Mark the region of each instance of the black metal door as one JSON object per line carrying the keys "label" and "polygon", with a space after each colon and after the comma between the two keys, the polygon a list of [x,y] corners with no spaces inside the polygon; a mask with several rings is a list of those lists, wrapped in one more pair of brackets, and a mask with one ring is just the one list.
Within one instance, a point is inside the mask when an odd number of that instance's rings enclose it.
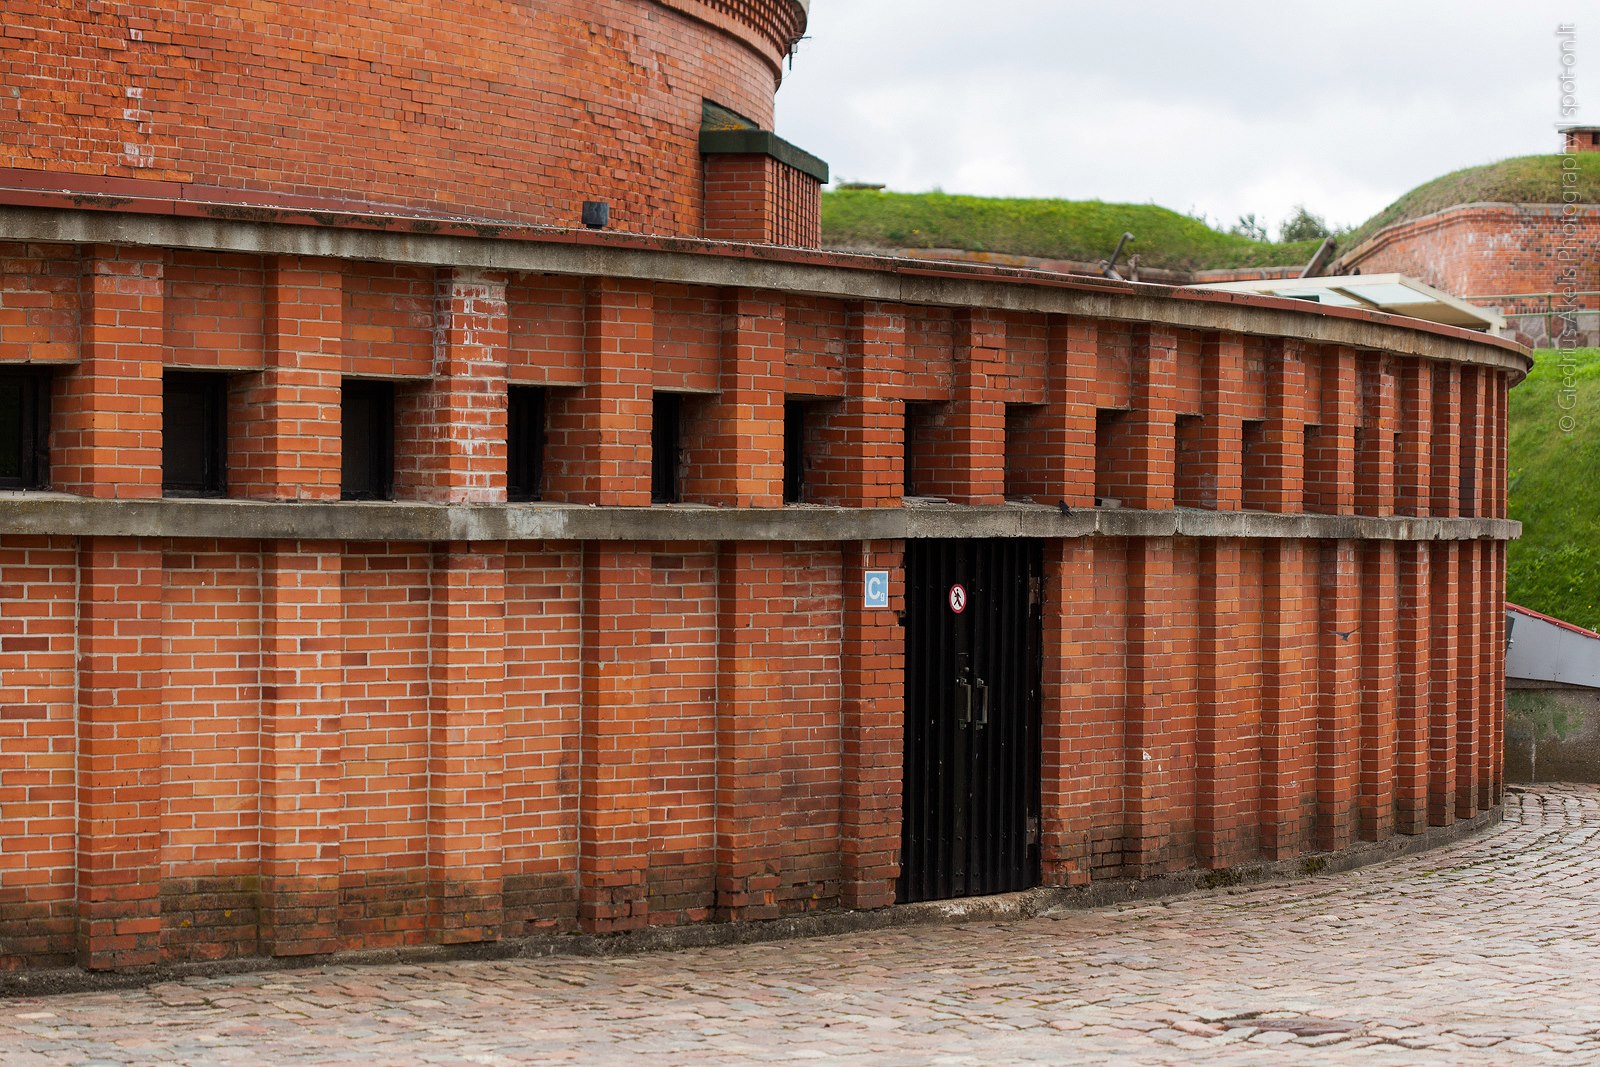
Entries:
{"label": "black metal door", "polygon": [[1041,546],[1027,540],[908,540],[906,556],[906,702],[903,792],[902,868],[896,895],[903,902],[1017,891],[1038,884],[1037,828],[1040,802]]}

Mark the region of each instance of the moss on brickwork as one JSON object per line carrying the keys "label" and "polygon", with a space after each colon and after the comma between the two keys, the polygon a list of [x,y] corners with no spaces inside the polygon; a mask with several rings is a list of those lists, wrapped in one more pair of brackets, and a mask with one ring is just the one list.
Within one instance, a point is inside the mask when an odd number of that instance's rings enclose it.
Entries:
{"label": "moss on brickwork", "polygon": [[1215,230],[1198,220],[1159,206],[1042,199],[999,199],[938,193],[910,194],[843,188],[822,196],[823,245],[827,247],[857,249],[946,248],[1094,262],[1110,256],[1123,232],[1136,235],[1123,255],[1138,254],[1143,267],[1188,270],[1237,266],[1279,266],[1304,264],[1320,244],[1315,240],[1282,244],[1258,241]]}
{"label": "moss on brickwork", "polygon": [[1580,204],[1600,204],[1600,153],[1584,153],[1568,157],[1553,155],[1519,157],[1455,171],[1412,189],[1338,241],[1341,252],[1353,250],[1384,227],[1460,205],[1472,203],[1550,204],[1563,202],[1563,160],[1571,158],[1577,179],[1573,186]]}
{"label": "moss on brickwork", "polygon": [[[1539,350],[1530,377],[1510,393],[1510,517],[1525,523],[1522,538],[1509,546],[1507,597],[1511,601],[1588,628],[1600,628],[1600,348],[1569,351]],[[1565,417],[1571,417],[1570,429],[1563,429]]]}

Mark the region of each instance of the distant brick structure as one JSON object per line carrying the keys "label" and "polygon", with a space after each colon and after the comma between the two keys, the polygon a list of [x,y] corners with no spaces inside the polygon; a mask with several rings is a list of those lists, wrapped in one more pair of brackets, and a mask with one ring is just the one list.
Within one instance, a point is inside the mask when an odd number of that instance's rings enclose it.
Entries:
{"label": "distant brick structure", "polygon": [[1562,129],[1563,151],[1569,154],[1600,151],[1600,126],[1573,126]]}
{"label": "distant brick structure", "polygon": [[[1506,393],[1529,366],[1517,345],[1446,327],[1282,300],[994,268],[833,255],[797,247],[811,232],[816,163],[772,137],[701,138],[701,92],[720,92],[760,123],[804,9],[793,2],[612,1],[448,10],[418,26],[411,5],[318,8],[293,25],[217,23],[212,6],[98,7],[89,25],[44,4],[14,13],[2,63],[68,93],[62,105],[31,81],[4,140],[13,168],[0,183],[0,805],[0,970],[58,965],[131,972],[154,964],[623,931],[896,904],[913,861],[969,878],[993,838],[1016,844],[1022,884],[1064,886],[1293,857],[1467,820],[1501,802]],[[980,797],[974,783],[1021,791],[957,859],[907,829]],[[278,65],[350,120],[324,132],[275,122],[302,111],[254,90]],[[978,554],[962,589],[912,585],[912,563],[940,545]],[[1016,610],[1020,669],[979,670],[1001,602]],[[574,229],[577,199],[608,199],[637,235]],[[560,96],[508,114],[506,92],[539,76]],[[1021,545],[1038,565],[1001,580],[995,559]],[[935,725],[960,741],[961,757],[913,739]],[[526,226],[446,218],[456,208],[518,216]],[[982,742],[1015,725],[1024,744],[1000,752]],[[409,140],[405,164],[382,165],[382,144]],[[472,74],[477,49],[512,51]]]}
{"label": "distant brick structure", "polygon": [[1340,259],[1340,272],[1404,273],[1475,304],[1493,308],[1508,318],[1507,333],[1529,346],[1600,344],[1600,204],[1479,204],[1459,206],[1387,227]]}

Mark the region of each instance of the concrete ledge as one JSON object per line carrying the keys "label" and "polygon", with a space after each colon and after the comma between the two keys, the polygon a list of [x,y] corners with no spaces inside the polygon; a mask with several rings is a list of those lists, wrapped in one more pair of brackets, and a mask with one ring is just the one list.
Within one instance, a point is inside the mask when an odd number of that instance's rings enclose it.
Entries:
{"label": "concrete ledge", "polygon": [[702,130],[699,137],[699,149],[702,155],[755,155],[768,156],[825,184],[829,181],[829,165],[819,158],[778,137],[770,131],[754,129],[731,129],[727,130]]}
{"label": "concrete ledge", "polygon": [[255,957],[220,961],[168,964],[132,973],[105,974],[72,968],[0,973],[0,998],[37,996],[134,987],[184,978],[340,965],[409,964],[466,959],[533,958],[558,955],[600,956],[762,942],[852,933],[906,926],[1023,919],[1138,900],[1157,899],[1207,891],[1236,891],[1245,887],[1339,873],[1447,845],[1500,823],[1504,808],[1498,805],[1472,818],[1412,836],[1397,835],[1384,842],[1358,844],[1350,849],[1212,871],[1195,870],[1144,881],[1110,880],[1072,888],[1045,887],[1011,894],[894,906],[872,911],[834,911],[749,923],[711,923],[609,935],[555,935],[453,946],[427,946],[300,957]]}
{"label": "concrete ledge", "polygon": [[1176,510],[1084,509],[1063,515],[1054,507],[1020,504],[980,507],[939,504],[870,509],[806,506],[753,510],[677,505],[642,508],[610,508],[552,504],[492,505],[444,505],[398,502],[289,503],[177,499],[115,501],[50,494],[0,493],[0,535],[40,535],[360,541],[674,541],[827,542],[945,538],[1074,538],[1092,536],[1419,541],[1430,540],[1509,540],[1520,536],[1521,523],[1500,519],[1388,517]]}

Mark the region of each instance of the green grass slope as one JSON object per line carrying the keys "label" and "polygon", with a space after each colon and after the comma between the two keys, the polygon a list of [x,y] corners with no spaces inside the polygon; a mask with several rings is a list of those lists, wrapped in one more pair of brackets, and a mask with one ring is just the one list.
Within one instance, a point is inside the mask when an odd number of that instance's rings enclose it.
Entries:
{"label": "green grass slope", "polygon": [[[1183,270],[1231,267],[1303,265],[1316,252],[1318,240],[1284,243],[1258,241],[1216,230],[1198,220],[1158,206],[1084,201],[991,198],[937,193],[912,194],[843,188],[822,194],[822,238],[825,247],[852,249],[946,248],[1094,262],[1109,256],[1124,230],[1136,236],[1125,254],[1138,253],[1144,266]],[[1350,252],[1385,226],[1461,204],[1477,202],[1560,203],[1563,187],[1563,155],[1520,157],[1453,172],[1411,190],[1338,241],[1339,253]],[[1600,203],[1600,152],[1574,155],[1574,188],[1582,204]]]}
{"label": "green grass slope", "polygon": [[1000,199],[937,193],[913,194],[846,189],[826,192],[822,198],[822,234],[825,247],[854,249],[945,248],[1095,262],[1110,256],[1123,232],[1135,234],[1123,255],[1139,254],[1143,266],[1191,270],[1215,267],[1299,265],[1309,260],[1320,243],[1316,240],[1283,244],[1257,241],[1217,231],[1197,220],[1159,206],[1039,199]]}
{"label": "green grass slope", "polygon": [[[1527,379],[1510,393],[1510,516],[1524,523],[1523,536],[1509,548],[1507,597],[1512,601],[1590,629],[1600,629],[1600,348],[1568,351],[1541,350],[1535,353],[1536,365]],[[1562,416],[1572,417],[1571,431],[1563,430]]]}
{"label": "green grass slope", "polygon": [[[1518,157],[1452,172],[1409,191],[1338,241],[1341,254],[1354,249],[1384,227],[1458,205],[1478,202],[1550,204],[1562,202],[1564,156],[1556,155]],[[1576,190],[1580,204],[1600,203],[1600,153],[1581,153],[1570,157],[1575,164],[1576,183],[1569,187]]]}

